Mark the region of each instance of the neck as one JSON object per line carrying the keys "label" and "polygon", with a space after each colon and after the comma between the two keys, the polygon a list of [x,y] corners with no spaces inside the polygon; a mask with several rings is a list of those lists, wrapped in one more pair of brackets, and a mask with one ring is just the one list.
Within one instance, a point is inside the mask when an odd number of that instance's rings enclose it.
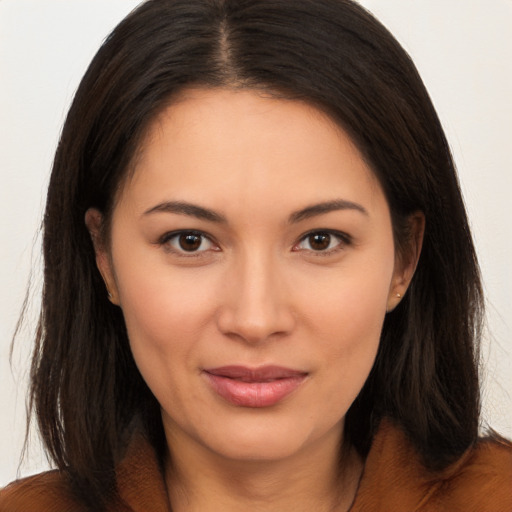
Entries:
{"label": "neck", "polygon": [[[197,445],[184,449],[171,449],[166,470],[166,480],[173,512],[206,512],[222,510],[226,512],[245,510],[270,512],[286,510],[297,512],[344,512],[349,509],[356,493],[363,466],[361,459],[352,448],[345,449],[340,457],[339,437],[334,444],[328,440],[320,440],[317,446],[310,446],[306,452],[296,454],[285,459],[268,461],[254,461],[226,459]],[[170,446],[181,446],[175,442]]]}

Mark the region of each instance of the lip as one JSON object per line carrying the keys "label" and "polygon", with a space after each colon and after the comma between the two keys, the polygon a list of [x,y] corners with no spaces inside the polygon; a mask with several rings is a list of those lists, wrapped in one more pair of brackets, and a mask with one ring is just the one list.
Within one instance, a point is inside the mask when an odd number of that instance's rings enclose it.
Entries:
{"label": "lip", "polygon": [[240,407],[259,408],[273,406],[295,391],[307,378],[307,372],[292,369],[278,366],[265,366],[257,368],[251,368],[233,365],[202,370],[209,384],[218,395],[230,403]]}

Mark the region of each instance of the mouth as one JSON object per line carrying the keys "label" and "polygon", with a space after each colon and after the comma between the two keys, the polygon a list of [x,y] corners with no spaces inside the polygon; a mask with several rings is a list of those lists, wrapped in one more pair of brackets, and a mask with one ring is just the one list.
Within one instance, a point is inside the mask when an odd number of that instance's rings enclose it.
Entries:
{"label": "mouth", "polygon": [[306,380],[309,373],[292,369],[276,366],[267,366],[256,368],[249,368],[241,366],[225,366],[203,370],[209,384],[215,393],[228,402],[236,406],[254,408],[270,407],[278,403],[293,392]]}

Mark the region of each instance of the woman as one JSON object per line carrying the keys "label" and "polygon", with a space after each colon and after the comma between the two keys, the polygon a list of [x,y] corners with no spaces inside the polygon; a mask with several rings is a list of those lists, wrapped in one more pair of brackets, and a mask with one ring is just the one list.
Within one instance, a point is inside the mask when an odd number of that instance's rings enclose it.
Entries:
{"label": "woman", "polygon": [[453,164],[440,123],[413,64],[391,35],[363,9],[350,1],[149,1],[125,18],[100,49],[81,83],[65,124],[50,180],[44,226],[45,295],[32,370],[32,402],[46,446],[59,470],[15,483],[0,493],[1,510],[380,510],[509,510],[512,451],[507,441],[477,440],[479,397],[476,354],[483,303],[478,267]]}

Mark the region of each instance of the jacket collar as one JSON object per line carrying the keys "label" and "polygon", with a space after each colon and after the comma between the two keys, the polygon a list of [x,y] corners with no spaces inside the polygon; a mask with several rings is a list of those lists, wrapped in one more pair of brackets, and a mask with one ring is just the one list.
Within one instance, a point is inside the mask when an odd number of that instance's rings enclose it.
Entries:
{"label": "jacket collar", "polygon": [[429,472],[422,463],[421,458],[403,430],[388,419],[383,419],[375,436],[369,453],[366,460],[364,469],[356,497],[349,512],[363,512],[389,510],[393,507],[394,512],[414,512],[422,508],[447,480],[457,473],[466,460],[466,454],[442,472]]}
{"label": "jacket collar", "polygon": [[[451,466],[441,474],[428,472],[421,463],[419,456],[403,431],[389,420],[383,420],[375,436],[367,458],[357,493],[350,512],[363,512],[388,510],[392,503],[396,512],[403,511],[412,512],[418,510],[436,491],[443,482],[457,471],[463,460]],[[118,467],[116,472],[119,495],[130,512],[171,512],[163,471],[152,446],[141,434],[137,433],[133,437],[124,459]]]}
{"label": "jacket collar", "polygon": [[136,432],[133,436],[125,456],[116,471],[116,477],[119,496],[130,512],[171,512],[170,504],[165,483],[164,474],[153,447],[140,432]]}

